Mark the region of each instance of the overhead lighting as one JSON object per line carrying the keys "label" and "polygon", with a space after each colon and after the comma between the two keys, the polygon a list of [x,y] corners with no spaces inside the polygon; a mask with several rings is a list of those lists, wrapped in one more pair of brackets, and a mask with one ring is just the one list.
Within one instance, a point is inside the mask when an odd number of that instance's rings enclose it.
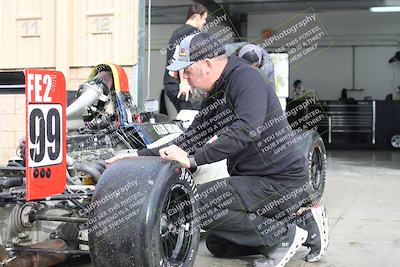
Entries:
{"label": "overhead lighting", "polygon": [[383,7],[371,7],[370,10],[372,12],[400,12],[400,6],[387,6]]}

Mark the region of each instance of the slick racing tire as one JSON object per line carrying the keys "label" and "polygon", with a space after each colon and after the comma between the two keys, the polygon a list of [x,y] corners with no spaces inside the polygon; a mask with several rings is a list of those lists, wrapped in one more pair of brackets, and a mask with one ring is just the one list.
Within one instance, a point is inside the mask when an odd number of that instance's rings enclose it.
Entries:
{"label": "slick racing tire", "polygon": [[199,204],[195,199],[197,189],[192,177],[186,169],[180,167],[177,163],[163,160],[158,157],[139,157],[120,160],[112,164],[103,174],[97,184],[91,203],[86,209],[89,219],[86,225],[88,229],[90,253],[93,265],[98,267],[103,266],[121,267],[130,266],[159,266],[188,267],[193,266],[199,243],[199,229],[197,223]]}
{"label": "slick racing tire", "polygon": [[316,200],[320,200],[322,198],[325,186],[326,176],[327,162],[327,158],[325,146],[323,141],[320,135],[317,132],[311,131],[306,136],[304,141],[303,148],[303,152],[306,157],[307,161],[308,172],[308,176],[312,184],[314,189],[317,194],[315,198]]}

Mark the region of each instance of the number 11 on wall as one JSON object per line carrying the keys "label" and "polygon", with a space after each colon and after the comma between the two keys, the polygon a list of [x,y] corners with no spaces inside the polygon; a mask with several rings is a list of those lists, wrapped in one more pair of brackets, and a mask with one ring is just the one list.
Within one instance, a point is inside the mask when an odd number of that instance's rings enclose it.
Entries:
{"label": "number 11 on wall", "polygon": [[64,76],[61,72],[44,70],[30,69],[25,69],[26,120],[26,182],[27,200],[42,198],[62,193],[66,184],[66,117],[65,113],[66,107],[66,89]]}

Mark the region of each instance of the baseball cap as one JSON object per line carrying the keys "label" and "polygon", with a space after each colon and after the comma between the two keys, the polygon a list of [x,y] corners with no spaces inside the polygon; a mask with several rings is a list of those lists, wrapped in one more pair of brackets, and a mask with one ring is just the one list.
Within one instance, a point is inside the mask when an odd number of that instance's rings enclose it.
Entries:
{"label": "baseball cap", "polygon": [[176,49],[174,57],[176,59],[166,68],[170,71],[177,71],[187,67],[197,61],[203,60],[207,58],[213,58],[225,54],[225,47],[223,42],[216,37],[212,35],[205,33],[199,33],[191,35],[184,38]]}
{"label": "baseball cap", "polygon": [[258,66],[261,62],[262,58],[262,53],[261,49],[257,45],[251,44],[245,44],[240,50],[238,54],[238,56],[246,60],[250,63],[257,63]]}

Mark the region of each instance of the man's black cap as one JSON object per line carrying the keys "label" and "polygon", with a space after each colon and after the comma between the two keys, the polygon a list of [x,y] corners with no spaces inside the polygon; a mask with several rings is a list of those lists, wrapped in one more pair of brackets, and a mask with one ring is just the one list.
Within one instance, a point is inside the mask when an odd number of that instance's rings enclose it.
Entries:
{"label": "man's black cap", "polygon": [[167,66],[167,69],[171,71],[177,71],[187,67],[197,61],[203,60],[207,58],[213,58],[225,54],[225,47],[224,42],[215,36],[204,33],[198,33],[196,34],[187,36],[181,41],[180,45],[176,47],[176,50],[174,56],[174,60],[171,64]]}

